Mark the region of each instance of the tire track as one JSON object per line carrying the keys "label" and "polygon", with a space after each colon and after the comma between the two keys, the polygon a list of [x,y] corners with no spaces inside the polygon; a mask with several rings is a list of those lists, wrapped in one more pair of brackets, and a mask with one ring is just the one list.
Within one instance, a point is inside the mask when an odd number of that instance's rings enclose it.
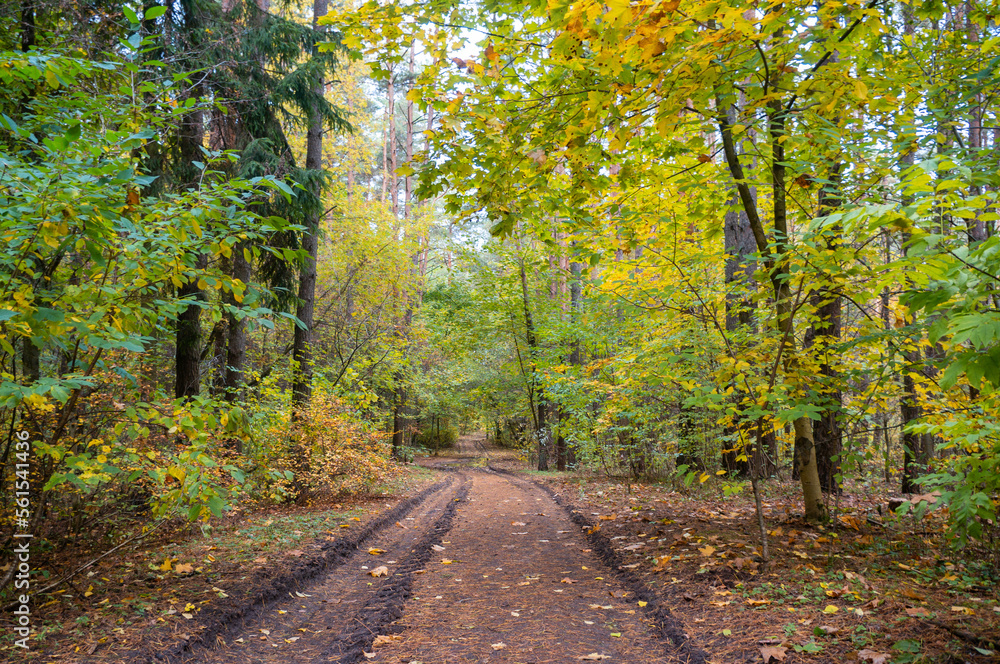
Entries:
{"label": "tire track", "polygon": [[441,543],[444,537],[451,529],[458,504],[466,499],[470,485],[465,482],[443,513],[414,548],[412,554],[405,560],[392,577],[356,615],[352,620],[359,624],[352,632],[339,639],[327,651],[328,661],[340,664],[351,664],[362,660],[365,649],[369,649],[377,636],[388,631],[389,624],[402,617],[405,603],[412,595],[411,590],[416,572],[428,562],[433,552],[432,546]]}
{"label": "tire track", "polygon": [[683,623],[672,614],[669,608],[662,604],[659,597],[646,586],[640,577],[625,568],[626,563],[615,550],[611,542],[595,528],[592,522],[548,486],[520,477],[516,474],[490,465],[489,470],[503,476],[510,481],[541,490],[563,509],[571,520],[580,527],[593,552],[609,570],[620,585],[646,604],[642,609],[649,617],[671,654],[679,655],[687,664],[705,664],[708,660],[708,653],[694,644],[686,634]]}
{"label": "tire track", "polygon": [[285,571],[266,581],[266,585],[248,597],[222,607],[205,617],[202,631],[193,638],[180,640],[168,649],[153,653],[145,652],[129,659],[130,664],[175,663],[185,661],[209,661],[217,658],[218,650],[211,650],[216,645],[232,644],[242,634],[245,638],[248,626],[257,623],[276,612],[279,606],[286,604],[304,589],[320,585],[332,575],[339,573],[346,564],[359,558],[359,548],[368,543],[386,538],[398,538],[394,525],[400,521],[415,518],[406,516],[412,513],[430,513],[433,507],[427,508],[430,503],[443,503],[441,509],[445,508],[443,497],[450,496],[458,478],[450,478],[445,481],[434,484],[382,514],[351,535],[333,540],[316,540],[311,546],[319,551],[304,560],[296,561]]}

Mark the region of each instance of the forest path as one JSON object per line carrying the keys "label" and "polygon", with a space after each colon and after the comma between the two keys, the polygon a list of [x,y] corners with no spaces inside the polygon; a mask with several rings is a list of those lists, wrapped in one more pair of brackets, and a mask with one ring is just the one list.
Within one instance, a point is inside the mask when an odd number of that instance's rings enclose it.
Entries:
{"label": "forest path", "polygon": [[[405,519],[385,529],[337,568],[287,601],[268,607],[255,619],[232,629],[224,638],[228,645],[194,653],[198,662],[376,662],[442,664],[462,662],[533,663],[600,661],[645,664],[704,661],[700,651],[678,647],[664,636],[662,615],[636,599],[636,590],[620,583],[615,572],[595,554],[581,529],[547,492],[526,479],[490,469],[483,437],[462,437],[455,455],[424,460],[426,466],[453,470],[450,480],[415,507]],[[369,573],[381,564],[388,568],[388,577],[372,577]],[[673,622],[675,641],[682,639]],[[385,551],[371,555],[370,547]]]}

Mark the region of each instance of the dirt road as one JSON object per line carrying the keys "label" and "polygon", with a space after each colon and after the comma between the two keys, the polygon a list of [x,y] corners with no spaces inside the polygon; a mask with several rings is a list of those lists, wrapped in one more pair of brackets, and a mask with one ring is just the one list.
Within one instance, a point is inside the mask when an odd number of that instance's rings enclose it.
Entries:
{"label": "dirt road", "polygon": [[432,459],[428,463],[447,472],[447,479],[381,527],[342,560],[334,561],[323,575],[280,600],[263,605],[216,630],[212,648],[194,647],[180,658],[200,662],[377,662],[443,664],[462,662],[533,663],[596,661],[642,663],[704,662],[704,655],[685,638],[682,626],[621,568],[610,545],[594,532],[588,536],[583,518],[569,514],[545,491],[522,477],[492,470],[478,440],[468,437],[461,439],[456,456]]}

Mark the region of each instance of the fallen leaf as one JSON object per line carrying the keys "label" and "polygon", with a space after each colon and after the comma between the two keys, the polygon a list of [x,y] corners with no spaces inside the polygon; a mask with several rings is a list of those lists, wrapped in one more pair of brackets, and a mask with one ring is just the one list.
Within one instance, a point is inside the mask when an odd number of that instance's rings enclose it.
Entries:
{"label": "fallen leaf", "polygon": [[787,649],[779,645],[780,646],[771,646],[761,647],[760,651],[764,664],[770,664],[773,662],[784,662],[787,650]]}
{"label": "fallen leaf", "polygon": [[647,602],[645,601],[638,601],[638,606],[641,608],[647,606]]}
{"label": "fallen leaf", "polygon": [[832,605],[827,605],[823,610],[822,612],[826,614],[833,614],[838,612],[839,611],[839,607]]}
{"label": "fallen leaf", "polygon": [[613,609],[613,605],[607,605],[591,604],[590,603],[589,608],[594,609],[605,610],[609,610]]}
{"label": "fallen leaf", "polygon": [[931,614],[926,608],[920,607],[914,607],[905,609],[906,615],[913,617],[927,617]]}
{"label": "fallen leaf", "polygon": [[433,551],[437,552],[441,552],[447,549],[444,547],[437,544],[433,544],[431,547]]}
{"label": "fallen leaf", "polygon": [[910,588],[904,588],[899,592],[903,595],[911,599],[922,601],[926,599],[926,597],[924,594],[917,592]]}
{"label": "fallen leaf", "polygon": [[397,640],[401,639],[400,635],[377,635],[372,644],[373,648],[387,644]]}
{"label": "fallen leaf", "polygon": [[165,572],[170,570],[174,559],[167,558],[159,567],[158,569]]}
{"label": "fallen leaf", "polygon": [[716,551],[715,547],[708,545],[709,546],[702,547],[697,550],[702,554],[700,555],[707,557],[712,555]]}
{"label": "fallen leaf", "polygon": [[373,652],[370,653],[368,652],[363,651],[364,658],[371,659],[377,656],[377,654]]}
{"label": "fallen leaf", "polygon": [[497,642],[499,643],[495,643],[491,644],[491,648],[494,650],[500,650],[505,648],[507,646],[502,642]]}
{"label": "fallen leaf", "polygon": [[389,572],[387,566],[379,566],[369,572],[369,576],[376,577],[388,576]]}
{"label": "fallen leaf", "polygon": [[387,552],[383,549],[377,548],[371,548],[367,551],[371,555],[380,555]]}
{"label": "fallen leaf", "polygon": [[607,659],[612,659],[609,655],[600,654],[595,652],[583,656],[577,657],[578,660],[591,661],[597,661]]}
{"label": "fallen leaf", "polygon": [[526,526],[526,523],[518,521],[514,521],[516,522],[511,522],[511,525],[517,527],[521,527]]}
{"label": "fallen leaf", "polygon": [[975,614],[974,610],[968,607],[960,606],[952,606],[950,611],[961,613],[967,615],[973,615]]}
{"label": "fallen leaf", "polygon": [[194,569],[193,565],[189,564],[177,564],[174,568],[175,573],[182,574],[186,574],[193,573]]}
{"label": "fallen leaf", "polygon": [[747,604],[754,606],[760,606],[770,604],[772,601],[765,599],[758,600],[754,599],[748,599]]}
{"label": "fallen leaf", "polygon": [[886,664],[892,660],[892,654],[888,653],[882,653],[868,649],[863,649],[858,654],[858,661],[867,664]]}
{"label": "fallen leaf", "polygon": [[623,598],[627,597],[630,593],[629,591],[619,590],[615,590],[610,592],[610,596],[617,598]]}
{"label": "fallen leaf", "polygon": [[576,583],[576,581],[568,577],[561,579],[560,583],[571,584]]}
{"label": "fallen leaf", "polygon": [[454,561],[450,559],[442,559],[440,564],[447,565],[453,564]]}

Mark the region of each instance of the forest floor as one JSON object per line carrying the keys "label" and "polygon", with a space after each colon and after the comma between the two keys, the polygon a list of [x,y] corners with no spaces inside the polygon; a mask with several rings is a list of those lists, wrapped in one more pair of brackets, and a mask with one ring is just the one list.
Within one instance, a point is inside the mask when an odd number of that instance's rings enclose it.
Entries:
{"label": "forest floor", "polygon": [[34,627],[41,632],[28,652],[13,647],[8,614],[3,617],[0,660],[42,662],[377,662],[439,664],[463,662],[531,663],[600,661],[642,664],[665,662],[862,662],[1000,662],[1000,595],[988,576],[995,567],[978,552],[949,550],[941,545],[939,516],[899,517],[887,510],[887,496],[870,487],[851,487],[838,501],[835,520],[824,528],[807,525],[798,514],[794,486],[779,481],[766,484],[764,502],[771,560],[765,564],[758,558],[760,539],[751,497],[745,490],[726,497],[718,480],[680,493],[663,484],[628,484],[576,473],[531,473],[512,452],[485,449],[481,436],[466,436],[448,456],[422,458],[398,482],[372,497],[307,508],[280,507],[232,518],[207,536],[190,534],[111,557],[33,607]]}

